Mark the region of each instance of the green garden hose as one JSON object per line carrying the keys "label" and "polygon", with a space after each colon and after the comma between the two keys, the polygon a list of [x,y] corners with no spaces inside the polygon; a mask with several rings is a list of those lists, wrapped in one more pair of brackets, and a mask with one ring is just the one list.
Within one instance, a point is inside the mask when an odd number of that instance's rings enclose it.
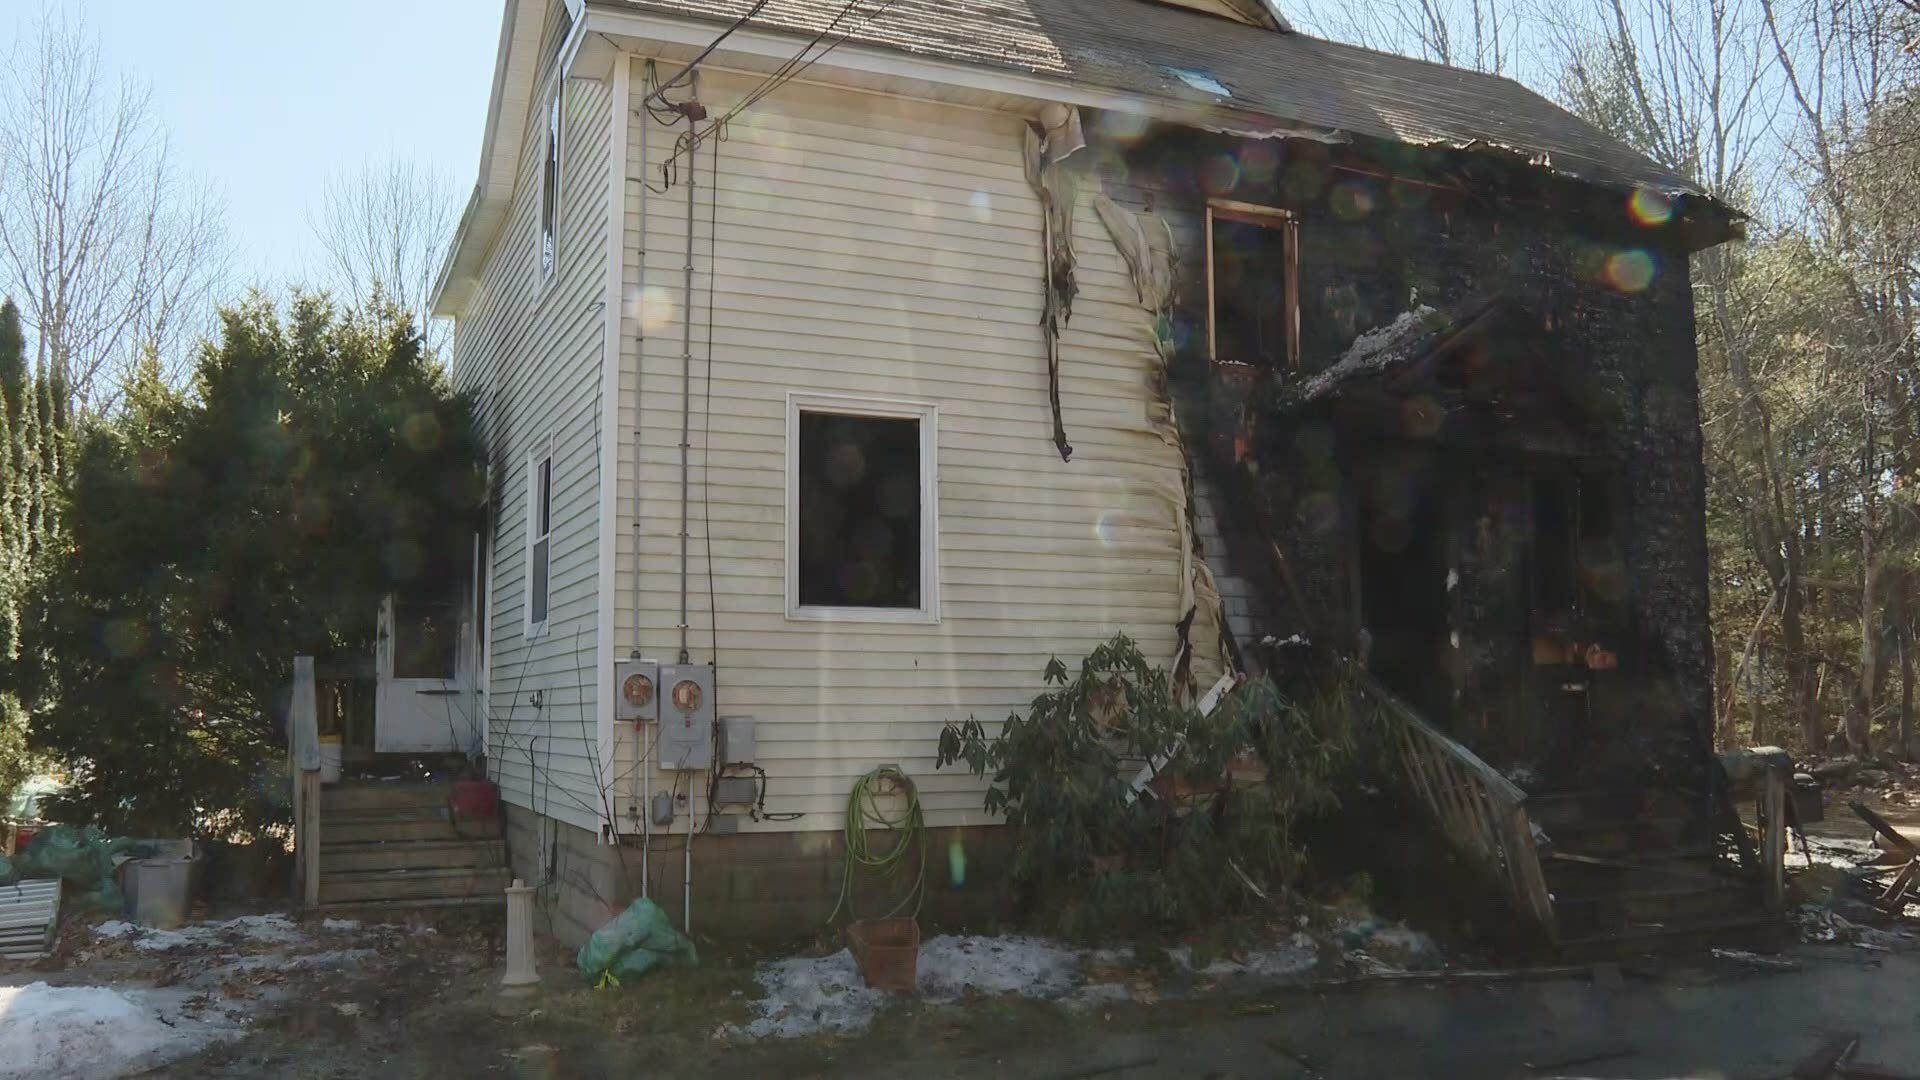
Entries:
{"label": "green garden hose", "polygon": [[[836,922],[843,908],[853,920],[861,918],[854,909],[853,884],[856,873],[864,870],[892,879],[904,875],[910,849],[918,851],[910,890],[883,917],[917,917],[923,899],[925,878],[924,819],[918,791],[911,779],[895,766],[879,766],[856,780],[847,803],[845,830],[846,855],[841,894],[828,923]],[[904,810],[891,816],[879,805],[877,787],[887,782],[907,800]],[[877,852],[869,845],[869,831],[878,829],[900,834],[896,842]]]}

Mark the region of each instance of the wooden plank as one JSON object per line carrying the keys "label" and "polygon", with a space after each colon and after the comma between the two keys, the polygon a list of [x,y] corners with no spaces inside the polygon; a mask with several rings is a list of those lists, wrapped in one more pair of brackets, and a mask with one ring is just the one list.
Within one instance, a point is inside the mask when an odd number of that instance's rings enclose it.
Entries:
{"label": "wooden plank", "polygon": [[1785,911],[1785,863],[1787,846],[1786,815],[1787,785],[1790,779],[1780,768],[1768,767],[1763,778],[1760,810],[1763,828],[1760,862],[1763,870],[1763,887],[1766,904],[1769,910],[1777,913]]}
{"label": "wooden plank", "polygon": [[296,855],[302,868],[301,879],[303,888],[302,901],[304,906],[310,908],[318,905],[321,892],[321,822],[321,790],[320,773],[316,770],[301,770],[299,775],[305,824],[305,843],[297,848]]}
{"label": "wooden plank", "polygon": [[1406,703],[1356,667],[1354,671],[1363,690],[1373,697],[1401,721],[1444,750],[1449,758],[1471,771],[1496,801],[1509,805],[1519,805],[1525,801],[1524,791],[1461,744],[1428,723]]}
{"label": "wooden plank", "polygon": [[1504,829],[1510,838],[1509,847],[1512,857],[1509,873],[1526,910],[1530,911],[1535,921],[1551,939],[1558,935],[1553,903],[1533,838],[1530,820],[1523,806],[1514,806],[1503,811]]}

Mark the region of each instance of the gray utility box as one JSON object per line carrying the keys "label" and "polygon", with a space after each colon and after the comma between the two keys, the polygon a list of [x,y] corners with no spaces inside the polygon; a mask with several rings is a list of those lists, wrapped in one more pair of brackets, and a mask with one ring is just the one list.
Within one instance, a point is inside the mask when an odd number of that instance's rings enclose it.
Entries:
{"label": "gray utility box", "polygon": [[758,790],[758,778],[750,777],[720,777],[714,781],[712,798],[715,805],[728,806],[753,806],[757,800]]}
{"label": "gray utility box", "polygon": [[659,728],[659,761],[661,769],[693,771],[711,769],[713,761],[714,719],[714,667],[710,664],[677,664],[660,666],[659,692],[661,696]]}
{"label": "gray utility box", "polygon": [[755,764],[755,720],[751,717],[720,717],[719,722],[719,736],[720,762],[722,766],[745,765]]}
{"label": "gray utility box", "polygon": [[205,861],[191,840],[137,843],[136,848],[149,848],[151,855],[128,860],[120,870],[127,915],[139,925],[167,929],[182,925],[186,921],[195,885]]}
{"label": "gray utility box", "polygon": [[660,665],[656,660],[634,658],[615,661],[613,687],[616,719],[625,722],[653,721],[659,719],[660,699]]}

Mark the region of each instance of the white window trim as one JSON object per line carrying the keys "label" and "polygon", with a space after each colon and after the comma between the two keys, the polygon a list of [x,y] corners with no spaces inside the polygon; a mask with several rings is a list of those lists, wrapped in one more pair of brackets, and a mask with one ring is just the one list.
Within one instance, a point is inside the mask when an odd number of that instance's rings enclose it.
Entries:
{"label": "white window trim", "polygon": [[[546,138],[542,140],[543,154],[541,161],[541,214],[536,223],[536,260],[540,263],[542,292],[556,277],[561,256],[560,241],[565,171],[563,101],[564,79],[556,77],[547,108]],[[545,170],[549,153],[552,157],[554,173],[551,232],[552,257],[549,262],[546,258],[547,231]]]}
{"label": "white window trim", "polygon": [[[786,619],[798,621],[934,624],[941,622],[938,526],[937,405],[925,402],[790,392],[787,396],[785,513],[786,517],[784,564]],[[806,606],[799,604],[798,556],[799,552],[799,420],[802,412],[821,412],[863,417],[916,420],[920,425],[921,545],[921,608],[894,608]]]}
{"label": "white window trim", "polygon": [[[524,635],[529,638],[544,636],[551,622],[553,602],[553,575],[552,511],[558,484],[553,435],[549,436],[528,452],[526,474],[526,502],[525,567],[522,598]],[[546,617],[537,622],[533,618],[532,592],[534,580],[534,554],[536,546],[542,538],[546,540],[547,576]],[[549,464],[548,487],[548,532],[539,534],[539,468],[544,461]]]}

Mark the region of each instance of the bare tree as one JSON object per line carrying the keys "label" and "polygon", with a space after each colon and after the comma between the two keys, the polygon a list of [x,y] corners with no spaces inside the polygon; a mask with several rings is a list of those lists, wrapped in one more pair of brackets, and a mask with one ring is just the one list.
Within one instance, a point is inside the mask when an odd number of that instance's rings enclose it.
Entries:
{"label": "bare tree", "polygon": [[36,345],[36,362],[64,392],[56,408],[85,410],[109,404],[125,371],[144,353],[179,361],[187,341],[203,328],[215,289],[225,276],[226,247],[221,207],[207,191],[182,180],[171,163],[169,148],[144,89],[124,81],[113,84],[100,69],[97,40],[80,25],[48,17],[30,39],[18,44],[0,80],[0,288],[16,296]]}
{"label": "bare tree", "polygon": [[[1380,0],[1368,3],[1307,2],[1298,7],[1303,21],[1334,37],[1383,50],[1394,51],[1443,64],[1502,74],[1513,73],[1521,60],[1524,22],[1520,8],[1524,0]],[[1294,5],[1286,5],[1291,15]]]}
{"label": "bare tree", "polygon": [[333,176],[326,186],[320,214],[309,223],[326,254],[335,292],[349,303],[361,303],[377,293],[412,314],[430,349],[444,344],[445,325],[432,321],[426,306],[456,225],[459,204],[456,189],[447,176],[412,161],[397,158],[366,166],[357,173]]}

